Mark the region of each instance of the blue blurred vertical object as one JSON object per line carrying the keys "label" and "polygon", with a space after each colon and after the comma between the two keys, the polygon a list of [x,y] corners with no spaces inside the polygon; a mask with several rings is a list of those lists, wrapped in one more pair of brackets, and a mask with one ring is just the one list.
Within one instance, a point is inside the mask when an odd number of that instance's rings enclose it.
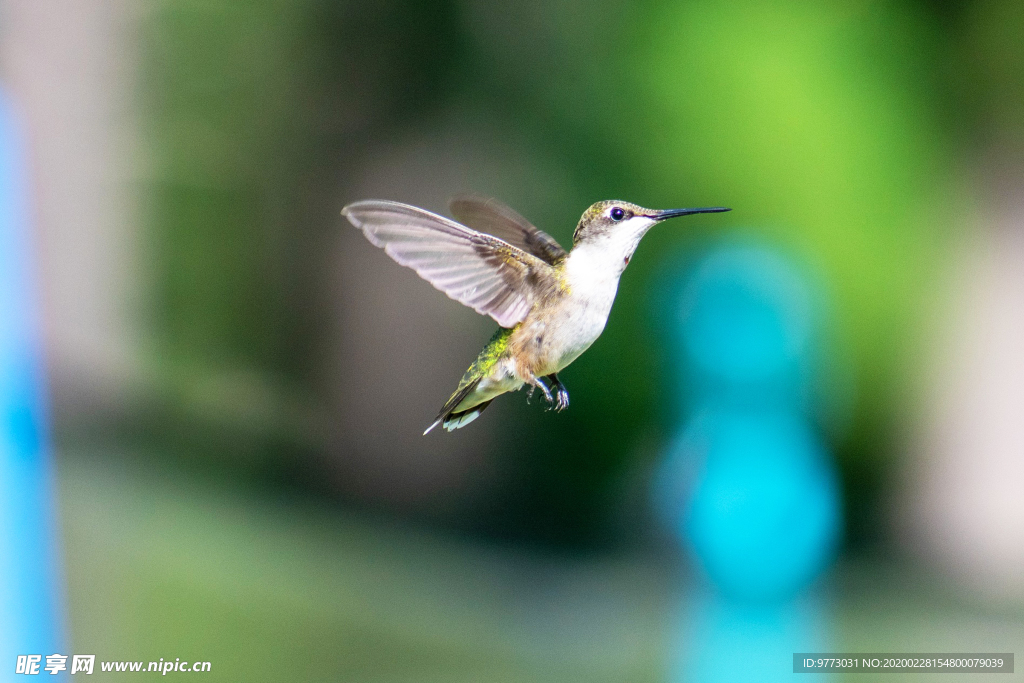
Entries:
{"label": "blue blurred vertical object", "polygon": [[819,313],[810,281],[775,249],[753,244],[722,244],[707,251],[671,287],[666,317],[673,377],[680,400],[680,429],[659,470],[652,495],[662,520],[687,550],[709,582],[689,589],[682,610],[685,618],[676,635],[671,680],[713,683],[790,680],[793,651],[828,651],[828,629],[823,609],[799,595],[830,563],[838,543],[842,521],[838,477],[812,420],[817,352]]}
{"label": "blue blurred vertical object", "polygon": [[54,480],[46,430],[47,416],[33,277],[23,148],[6,94],[0,89],[0,680],[14,679],[16,655],[39,654],[45,667],[46,655],[62,653],[61,604],[55,526]]}
{"label": "blue blurred vertical object", "polygon": [[670,300],[668,320],[677,381],[683,394],[680,436],[668,453],[656,481],[655,498],[662,517],[681,540],[722,595],[743,600],[785,599],[796,594],[820,573],[832,558],[841,527],[840,491],[836,471],[810,417],[810,386],[816,359],[817,306],[807,279],[777,252],[764,246],[727,244],[712,249],[697,262]]}

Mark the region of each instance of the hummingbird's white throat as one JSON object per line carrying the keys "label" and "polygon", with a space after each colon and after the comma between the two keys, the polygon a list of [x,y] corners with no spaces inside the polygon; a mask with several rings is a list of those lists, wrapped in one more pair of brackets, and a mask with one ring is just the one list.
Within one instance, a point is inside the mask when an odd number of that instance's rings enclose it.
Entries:
{"label": "hummingbird's white throat", "polygon": [[632,257],[644,235],[657,221],[646,216],[635,215],[601,234],[575,246],[566,262],[566,275],[571,285],[578,284],[585,287],[599,284],[602,281],[610,279],[617,281]]}

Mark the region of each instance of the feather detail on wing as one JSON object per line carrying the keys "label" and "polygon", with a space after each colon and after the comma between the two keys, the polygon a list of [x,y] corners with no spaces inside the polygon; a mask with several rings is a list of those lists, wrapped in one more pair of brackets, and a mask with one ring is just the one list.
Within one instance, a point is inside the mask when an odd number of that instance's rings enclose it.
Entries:
{"label": "feather detail on wing", "polygon": [[498,238],[477,232],[454,221],[413,206],[390,201],[368,200],[347,205],[342,212],[375,245],[381,247],[398,263],[409,267],[442,292],[482,314],[489,315],[502,327],[509,328],[526,318],[539,291],[556,280],[554,270],[544,261]]}
{"label": "feather detail on wing", "polygon": [[541,259],[550,265],[554,265],[566,257],[567,253],[554,238],[537,228],[510,207],[495,199],[463,194],[450,201],[449,208],[456,219],[475,230],[492,235]]}

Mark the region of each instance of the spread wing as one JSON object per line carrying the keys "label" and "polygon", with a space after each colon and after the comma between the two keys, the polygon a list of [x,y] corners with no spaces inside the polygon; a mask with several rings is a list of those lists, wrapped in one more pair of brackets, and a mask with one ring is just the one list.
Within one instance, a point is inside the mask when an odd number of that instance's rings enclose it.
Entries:
{"label": "spread wing", "polygon": [[524,319],[540,292],[558,281],[553,268],[542,260],[498,238],[475,231],[451,220],[416,207],[391,201],[367,200],[347,205],[342,212],[375,245],[383,248],[395,261],[412,269],[442,292],[482,314],[490,315],[501,327],[510,328]]}
{"label": "spread wing", "polygon": [[456,219],[476,230],[490,234],[543,260],[553,266],[568,254],[554,238],[534,226],[511,208],[497,200],[470,195],[455,197],[448,206]]}

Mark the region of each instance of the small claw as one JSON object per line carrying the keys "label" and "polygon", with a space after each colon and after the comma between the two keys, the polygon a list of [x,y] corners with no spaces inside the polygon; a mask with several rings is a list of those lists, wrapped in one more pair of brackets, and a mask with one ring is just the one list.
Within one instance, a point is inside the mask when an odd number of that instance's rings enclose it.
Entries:
{"label": "small claw", "polygon": [[527,404],[530,405],[532,397],[533,397],[536,387],[531,385],[528,391],[526,399],[527,400]]}
{"label": "small claw", "polygon": [[569,405],[569,396],[564,387],[558,387],[556,394],[557,401],[555,409],[560,412],[567,408]]}
{"label": "small claw", "polygon": [[569,396],[566,389],[557,376],[557,374],[553,374],[546,377],[550,382],[555,395],[555,399],[552,409],[561,412],[569,406]]}
{"label": "small claw", "polygon": [[539,388],[542,392],[546,401],[549,406],[548,411],[554,402],[554,399],[549,388],[543,380],[544,379],[536,378],[534,383],[531,387],[531,394],[535,388]]}

